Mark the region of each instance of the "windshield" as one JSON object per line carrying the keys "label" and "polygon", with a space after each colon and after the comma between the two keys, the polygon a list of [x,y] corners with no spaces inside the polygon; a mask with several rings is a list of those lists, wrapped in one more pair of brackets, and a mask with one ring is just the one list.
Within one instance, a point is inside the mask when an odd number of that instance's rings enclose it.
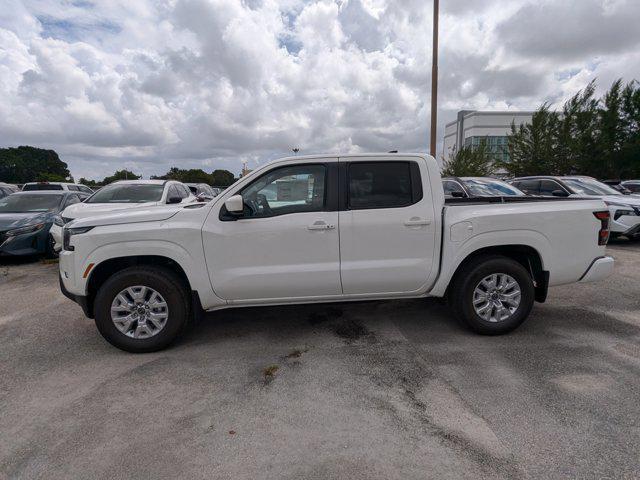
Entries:
{"label": "windshield", "polygon": [[566,178],[562,180],[577,194],[584,195],[594,195],[598,196],[605,195],[622,195],[622,194],[609,186],[594,179],[586,178]]}
{"label": "windshield", "polygon": [[41,212],[54,212],[58,210],[62,199],[62,195],[27,194],[29,195],[15,194],[0,199],[0,213],[18,213]]}
{"label": "windshield", "polygon": [[161,184],[112,184],[101,189],[88,199],[85,203],[136,203],[155,202],[160,201],[165,186]]}
{"label": "windshield", "polygon": [[524,196],[524,193],[503,181],[494,179],[474,178],[462,178],[464,183],[473,196]]}

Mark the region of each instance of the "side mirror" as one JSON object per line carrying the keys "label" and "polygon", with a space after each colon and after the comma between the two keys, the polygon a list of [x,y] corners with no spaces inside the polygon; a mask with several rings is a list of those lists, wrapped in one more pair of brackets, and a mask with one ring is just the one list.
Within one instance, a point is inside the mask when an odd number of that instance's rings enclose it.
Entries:
{"label": "side mirror", "polygon": [[453,191],[451,192],[450,193],[451,197],[456,198],[465,198],[466,196],[466,194],[464,192],[460,191]]}
{"label": "side mirror", "polygon": [[201,193],[196,196],[196,201],[201,202],[207,202],[213,199],[214,198],[210,195],[203,193]]}
{"label": "side mirror", "polygon": [[172,196],[168,198],[166,203],[169,204],[176,204],[181,202],[182,200],[182,198],[178,196]]}
{"label": "side mirror", "polygon": [[231,214],[235,214],[236,215],[241,214],[244,210],[244,203],[242,195],[234,195],[226,200],[225,203],[226,210]]}
{"label": "side mirror", "polygon": [[562,190],[558,189],[560,190],[556,190],[552,191],[552,196],[557,197],[568,197],[569,195],[566,191]]}

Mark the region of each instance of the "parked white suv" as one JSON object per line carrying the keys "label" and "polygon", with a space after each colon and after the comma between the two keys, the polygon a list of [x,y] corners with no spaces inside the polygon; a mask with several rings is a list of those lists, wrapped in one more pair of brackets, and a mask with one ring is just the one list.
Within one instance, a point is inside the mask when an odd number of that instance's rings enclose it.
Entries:
{"label": "parked white suv", "polygon": [[238,181],[210,202],[167,206],[75,220],[64,227],[64,248],[60,255],[60,280],[63,293],[81,305],[87,317],[94,318],[99,331],[112,344],[127,351],[142,352],[163,349],[182,332],[190,316],[200,311],[246,306],[447,296],[454,314],[470,328],[481,334],[500,334],[513,330],[527,318],[535,300],[544,302],[549,286],[601,279],[612,273],[614,260],[606,255],[609,212],[602,200],[540,199],[523,196],[445,200],[438,165],[433,157],[416,154],[361,155],[292,157],[272,162]]}
{"label": "parked white suv", "polygon": [[94,193],[92,189],[85,185],[65,182],[51,182],[45,181],[43,182],[33,182],[25,183],[22,188],[22,191],[38,191],[59,190],[79,192],[86,195],[90,195]]}
{"label": "parked white suv", "polygon": [[70,221],[91,216],[100,216],[115,210],[128,210],[136,208],[145,208],[168,204],[190,203],[196,201],[196,197],[191,192],[182,182],[167,180],[126,180],[114,182],[102,188],[82,203],[76,204],[66,208],[55,220],[50,232],[54,242],[54,251],[59,252],[62,247],[62,227]]}
{"label": "parked white suv", "polygon": [[591,177],[583,176],[532,176],[518,178],[511,180],[511,184],[530,195],[558,197],[586,198],[593,199],[597,198],[603,200],[609,208],[611,216],[611,237],[623,235],[629,238],[634,238],[640,235],[640,198],[636,195],[625,195],[609,186]]}

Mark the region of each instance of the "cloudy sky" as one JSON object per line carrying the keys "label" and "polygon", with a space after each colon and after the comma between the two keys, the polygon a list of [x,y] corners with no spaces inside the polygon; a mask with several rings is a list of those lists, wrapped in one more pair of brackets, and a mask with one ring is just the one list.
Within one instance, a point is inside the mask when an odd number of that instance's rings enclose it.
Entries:
{"label": "cloudy sky", "polygon": [[[431,0],[7,0],[0,0],[0,147],[27,144],[56,150],[77,177],[100,178],[124,166],[146,175],[163,173],[170,167],[240,170],[243,160],[251,167],[299,148],[304,153],[404,150],[426,151],[428,146],[432,11]],[[640,0],[441,0],[441,39],[439,140],[444,126],[461,109],[533,109],[545,101],[557,104],[597,77],[601,91],[616,78],[640,78]]]}

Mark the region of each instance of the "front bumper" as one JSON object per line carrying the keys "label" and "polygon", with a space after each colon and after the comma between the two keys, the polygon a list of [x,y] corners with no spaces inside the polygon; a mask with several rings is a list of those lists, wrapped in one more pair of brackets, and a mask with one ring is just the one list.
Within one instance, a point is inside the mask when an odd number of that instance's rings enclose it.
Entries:
{"label": "front bumper", "polygon": [[624,215],[615,220],[615,211],[612,213],[610,229],[613,234],[619,235],[632,236],[640,233],[640,215]]}
{"label": "front bumper", "polygon": [[579,280],[581,282],[592,282],[596,281],[601,280],[609,276],[613,271],[615,263],[613,257],[606,256],[595,259],[587,270]]}
{"label": "front bumper", "polygon": [[49,228],[45,227],[38,231],[10,237],[11,236],[2,235],[0,239],[0,256],[15,256],[34,255],[44,253],[46,250]]}
{"label": "front bumper", "polygon": [[621,234],[629,237],[635,237],[636,235],[640,235],[640,222],[639,224],[631,228],[623,233]]}
{"label": "front bumper", "polygon": [[73,294],[66,289],[61,274],[59,274],[59,283],[62,294],[79,305],[82,309],[86,317],[90,318],[94,318],[93,309],[88,297],[86,296],[77,295]]}

